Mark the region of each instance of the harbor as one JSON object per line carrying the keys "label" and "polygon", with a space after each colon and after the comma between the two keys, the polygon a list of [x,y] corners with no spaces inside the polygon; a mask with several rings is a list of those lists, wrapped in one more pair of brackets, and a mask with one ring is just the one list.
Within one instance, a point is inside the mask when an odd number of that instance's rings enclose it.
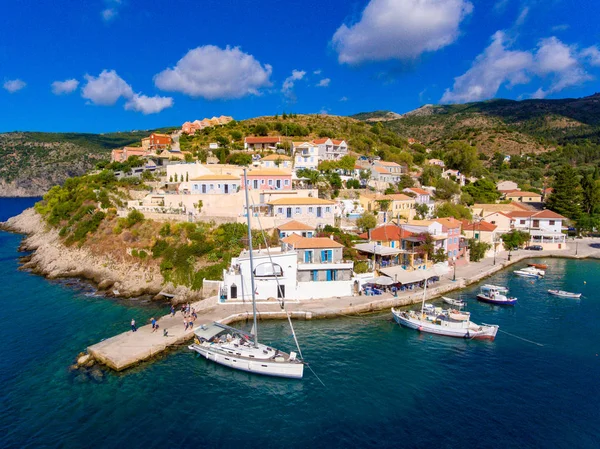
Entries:
{"label": "harbor", "polygon": [[[193,339],[193,328],[185,329],[182,312],[178,310],[174,316],[168,314],[158,319],[159,331],[154,333],[151,324],[142,326],[135,332],[127,331],[113,337],[108,338],[87,348],[88,353],[97,361],[116,371],[123,371],[158,355],[171,348],[176,348]],[[462,289],[514,264],[530,258],[536,259],[554,257],[581,259],[590,258],[600,258],[600,248],[593,246],[597,241],[593,239],[582,239],[569,249],[560,251],[528,251],[522,250],[512,253],[510,262],[506,252],[499,253],[495,261],[487,259],[479,263],[457,268],[457,275],[452,270],[427,289],[426,300],[430,300],[454,291]],[[422,288],[407,292],[401,292],[396,295],[389,293],[377,296],[362,295],[313,300],[294,300],[285,302],[286,309],[292,319],[301,320],[309,320],[353,316],[420,303],[423,297]],[[220,302],[217,295],[192,304],[198,316],[194,326],[208,325],[215,321],[224,324],[246,321],[252,318],[252,305],[250,301]],[[259,320],[280,320],[288,318],[286,312],[282,310],[277,300],[257,302]]]}

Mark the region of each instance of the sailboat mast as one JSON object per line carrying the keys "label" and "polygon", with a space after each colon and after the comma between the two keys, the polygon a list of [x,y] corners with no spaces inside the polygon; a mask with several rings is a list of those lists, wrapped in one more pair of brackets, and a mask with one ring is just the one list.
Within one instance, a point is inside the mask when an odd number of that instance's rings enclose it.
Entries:
{"label": "sailboat mast", "polygon": [[247,231],[249,251],[250,268],[251,290],[253,313],[254,346],[257,347],[258,343],[258,332],[257,319],[256,306],[255,287],[254,272],[253,253],[252,238],[250,217],[249,196],[249,192],[248,194],[249,187],[247,179],[247,169],[244,168],[245,199],[246,203],[247,223]]}
{"label": "sailboat mast", "polygon": [[426,296],[427,282],[428,278],[425,278],[424,283],[424,289],[422,302],[421,315],[422,316],[424,312],[424,305]]}

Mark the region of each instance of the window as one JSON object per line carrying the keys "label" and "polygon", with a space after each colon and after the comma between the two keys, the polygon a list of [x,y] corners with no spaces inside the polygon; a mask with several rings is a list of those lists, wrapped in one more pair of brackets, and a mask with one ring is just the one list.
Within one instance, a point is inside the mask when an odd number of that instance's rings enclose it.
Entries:
{"label": "window", "polygon": [[454,237],[453,243],[456,244],[458,243],[458,238],[456,237]]}
{"label": "window", "polygon": [[490,222],[492,223],[490,224],[496,224],[495,220]]}
{"label": "window", "polygon": [[289,186],[289,180],[285,179],[287,180],[284,180],[284,184],[285,186]]}
{"label": "window", "polygon": [[261,185],[264,185],[265,184],[265,180],[263,178],[261,181]]}
{"label": "window", "polygon": [[317,270],[313,270],[309,273],[311,273],[310,280],[313,281],[318,281],[318,272]]}
{"label": "window", "polygon": [[275,276],[279,277],[283,276],[283,271],[281,266],[276,264],[268,263],[265,263],[257,265],[254,271],[254,275],[258,277],[275,277]]}
{"label": "window", "polygon": [[520,224],[524,225],[526,222],[526,220],[520,220]]}
{"label": "window", "polygon": [[296,207],[295,209],[295,213],[298,214],[302,213],[301,212],[301,208],[300,207]]}
{"label": "window", "polygon": [[271,186],[273,185],[273,180],[271,179],[269,180],[268,181],[268,185]]}
{"label": "window", "polygon": [[337,279],[337,270],[327,270],[327,281],[336,281]]}
{"label": "window", "polygon": [[326,207],[325,210],[326,213],[330,213],[331,212],[331,208],[330,207]]}
{"label": "window", "polygon": [[555,225],[555,220],[549,220],[549,225]]}
{"label": "window", "polygon": [[209,189],[212,190],[214,189],[214,185],[212,184],[210,184]]}
{"label": "window", "polygon": [[279,207],[278,209],[277,207],[277,212],[278,214],[282,214],[283,212],[283,208]]}
{"label": "window", "polygon": [[311,250],[306,250],[304,254],[304,262],[307,263],[313,263],[313,251]]}
{"label": "window", "polygon": [[332,262],[333,257],[332,256],[333,251],[331,250],[322,250],[321,253],[321,262],[323,263],[328,262]]}

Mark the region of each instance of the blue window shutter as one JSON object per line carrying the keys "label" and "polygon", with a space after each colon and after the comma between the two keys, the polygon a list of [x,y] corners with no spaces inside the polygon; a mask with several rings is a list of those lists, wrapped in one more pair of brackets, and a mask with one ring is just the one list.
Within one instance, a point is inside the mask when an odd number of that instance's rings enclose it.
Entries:
{"label": "blue window shutter", "polygon": [[332,270],[327,270],[327,281],[331,281],[332,279]]}
{"label": "blue window shutter", "polygon": [[309,257],[310,255],[308,251],[305,251],[305,252],[304,256],[305,254],[304,260],[305,258],[304,262],[307,263],[310,261],[310,257]]}
{"label": "blue window shutter", "polygon": [[327,251],[323,250],[321,252],[321,262],[325,262],[327,260],[326,257],[326,252]]}

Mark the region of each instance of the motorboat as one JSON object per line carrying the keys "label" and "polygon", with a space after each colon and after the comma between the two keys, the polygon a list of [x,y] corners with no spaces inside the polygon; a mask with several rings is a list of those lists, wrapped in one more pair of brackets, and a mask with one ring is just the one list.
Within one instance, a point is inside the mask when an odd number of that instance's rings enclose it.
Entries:
{"label": "motorboat", "polygon": [[446,297],[442,297],[442,300],[446,303],[453,306],[458,307],[463,307],[466,305],[465,301],[461,300],[462,299],[457,299]]}
{"label": "motorboat", "polygon": [[474,339],[483,339],[494,340],[499,328],[499,325],[479,325],[470,321],[470,313],[454,309],[449,309],[445,310],[440,307],[432,307],[428,304],[426,308],[425,302],[427,286],[427,280],[425,280],[425,284],[420,312],[412,310],[406,311],[402,311],[391,308],[394,320],[400,325],[404,327],[422,332],[459,338]]}
{"label": "motorboat", "polygon": [[[270,376],[299,379],[303,377],[304,362],[301,356],[302,354],[291,322],[290,315],[286,312],[291,330],[299,353],[293,352],[285,353],[264,344],[258,343],[258,330],[252,240],[252,232],[250,218],[251,214],[247,214],[247,231],[251,274],[250,283],[252,295],[253,321],[252,329],[249,333],[217,322],[207,326],[203,325],[194,330],[195,338],[193,343],[187,347],[211,361],[235,369],[258,374]],[[245,201],[247,209],[249,209],[248,189],[246,189]],[[244,168],[244,181],[247,185],[247,170]],[[280,306],[285,311],[284,302],[280,301]]]}
{"label": "motorboat", "polygon": [[499,327],[498,325],[479,325],[470,321],[470,316],[469,312],[463,312],[456,310],[441,310],[438,314],[434,315],[427,314],[412,310],[408,311],[400,311],[392,308],[392,312],[394,319],[399,325],[422,332],[453,337],[471,339],[483,339],[494,340]]}
{"label": "motorboat", "polygon": [[492,288],[488,289],[481,288],[479,294],[477,295],[477,299],[482,302],[499,305],[513,305],[517,302],[517,298],[513,297],[508,297],[502,294],[497,290]]}
{"label": "motorboat", "polygon": [[548,293],[555,296],[564,297],[569,298],[578,299],[583,295],[580,293],[573,293],[565,291],[553,289],[548,289]]}
{"label": "motorboat", "polygon": [[513,273],[519,276],[525,277],[536,278],[540,278],[544,276],[545,276],[545,271],[538,268],[532,267],[527,267],[519,270],[515,270]]}
{"label": "motorboat", "polygon": [[508,288],[504,286],[499,286],[490,284],[486,284],[481,287],[482,290],[486,289],[485,290],[495,289],[498,292],[503,294],[507,294],[509,291],[509,289]]}
{"label": "motorboat", "polygon": [[528,262],[528,266],[531,267],[537,268],[542,270],[546,270],[548,267],[549,266],[545,264],[529,263]]}

